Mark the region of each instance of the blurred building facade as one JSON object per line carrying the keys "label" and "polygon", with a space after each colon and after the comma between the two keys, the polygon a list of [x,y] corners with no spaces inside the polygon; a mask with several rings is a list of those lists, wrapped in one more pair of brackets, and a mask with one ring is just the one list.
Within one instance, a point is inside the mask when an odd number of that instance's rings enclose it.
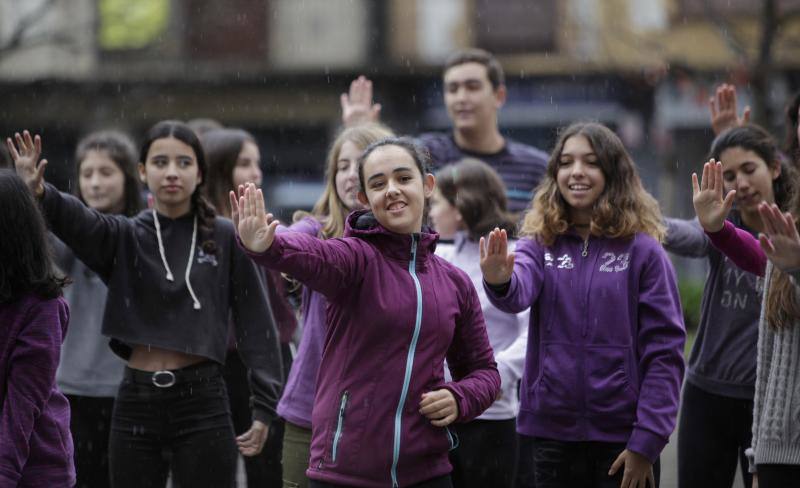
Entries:
{"label": "blurred building facade", "polygon": [[[781,107],[800,82],[800,0],[233,0],[222,2],[203,0],[0,0],[0,131],[6,135],[22,127],[44,133],[53,179],[64,187],[70,184],[69,162],[77,139],[85,132],[104,127],[122,128],[139,137],[152,123],[167,118],[212,117],[227,125],[244,127],[255,134],[261,147],[266,180],[274,207],[305,207],[317,197],[325,152],[339,125],[339,95],[359,73],[374,79],[376,100],[384,105],[383,119],[402,133],[448,127],[441,94],[441,66],[448,53],[461,47],[478,45],[498,54],[507,72],[509,96],[500,118],[504,133],[549,151],[558,128],[576,119],[593,119],[609,124],[619,132],[641,166],[648,187],[658,195],[667,214],[690,215],[688,174],[700,165],[711,141],[706,100],[716,84],[729,80],[741,87],[743,105],[749,101],[748,88],[761,65],[764,25],[774,30],[770,47],[768,91],[775,127],[781,123]],[[780,14],[776,26],[764,21],[765,5]]]}

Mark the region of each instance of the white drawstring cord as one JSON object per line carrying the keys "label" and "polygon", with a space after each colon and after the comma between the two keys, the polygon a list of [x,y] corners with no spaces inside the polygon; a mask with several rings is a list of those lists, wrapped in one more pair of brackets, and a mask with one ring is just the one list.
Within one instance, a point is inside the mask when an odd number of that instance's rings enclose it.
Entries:
{"label": "white drawstring cord", "polygon": [[[185,280],[187,287],[193,301],[193,307],[196,311],[201,309],[201,304],[192,287],[190,280],[190,274],[193,262],[196,243],[197,229],[197,216],[194,217],[192,238],[188,262],[186,267]],[[155,225],[159,250],[162,262],[166,270],[166,279],[171,282],[175,281],[165,256],[165,251],[161,231],[160,223],[154,208],[152,211]]]}

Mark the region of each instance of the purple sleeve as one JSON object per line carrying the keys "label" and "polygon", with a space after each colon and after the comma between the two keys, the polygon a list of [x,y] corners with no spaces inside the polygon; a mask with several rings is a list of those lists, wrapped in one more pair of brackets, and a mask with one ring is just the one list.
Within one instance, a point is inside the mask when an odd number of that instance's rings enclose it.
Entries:
{"label": "purple sleeve", "polygon": [[27,312],[24,324],[16,338],[9,360],[5,400],[0,411],[0,482],[10,478],[13,487],[18,483],[30,453],[30,439],[37,420],[45,407],[54,388],[56,370],[59,362],[63,326],[68,320],[68,310],[65,303],[60,300],[49,300],[35,303]]}
{"label": "purple sleeve", "polygon": [[275,235],[275,239],[270,248],[263,253],[253,253],[246,249],[237,235],[237,242],[247,255],[259,265],[292,275],[296,279],[313,290],[321,293],[330,299],[343,291],[347,290],[357,282],[368,261],[364,248],[367,244],[362,243],[355,239],[332,239],[324,240],[299,232],[283,232]]}
{"label": "purple sleeve", "polygon": [[723,228],[717,232],[707,232],[713,246],[720,250],[724,254],[740,268],[749,272],[763,277],[765,272],[767,259],[766,255],[760,246],[758,240],[745,230],[738,228],[729,221],[725,221]]}
{"label": "purple sleeve", "polygon": [[683,353],[686,334],[674,270],[666,254],[660,246],[655,243],[642,266],[639,287],[637,350],[640,379],[640,390],[637,408],[637,418],[626,448],[645,456],[653,463],[666,444],[675,426],[679,402],[679,396],[685,368]]}
{"label": "purple sleeve", "polygon": [[543,253],[540,245],[531,239],[522,239],[517,242],[515,252],[515,264],[508,290],[504,295],[500,295],[484,281],[483,285],[490,302],[501,311],[516,314],[524,311],[530,307],[538,298],[544,278],[542,258]]}
{"label": "purple sleeve", "polygon": [[501,381],[487,333],[480,302],[473,284],[465,277],[462,285],[467,292],[460,316],[457,321],[454,336],[447,354],[447,363],[454,381],[441,386],[450,390],[456,398],[459,410],[458,422],[468,422],[484,412],[496,399],[500,391]]}

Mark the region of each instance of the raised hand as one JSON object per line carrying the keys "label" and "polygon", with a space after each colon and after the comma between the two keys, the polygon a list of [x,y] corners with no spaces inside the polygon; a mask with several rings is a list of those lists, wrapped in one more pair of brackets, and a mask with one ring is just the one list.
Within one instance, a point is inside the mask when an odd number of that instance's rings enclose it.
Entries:
{"label": "raised hand", "polygon": [[800,237],[795,220],[790,213],[782,213],[776,204],[769,205],[765,202],[759,205],[759,210],[764,226],[764,232],[759,235],[759,243],[770,261],[781,270],[787,271],[800,269]]}
{"label": "raised hand", "polygon": [[250,457],[258,455],[262,450],[268,436],[269,430],[268,426],[262,422],[257,420],[254,420],[249,430],[236,438],[237,446],[241,454],[244,456]]}
{"label": "raised hand", "polygon": [[514,264],[514,254],[508,252],[508,239],[506,231],[496,228],[489,234],[488,238],[481,237],[480,242],[480,266],[485,281],[491,285],[500,285],[510,282]]}
{"label": "raised hand", "polygon": [[273,219],[273,215],[266,213],[262,190],[256,188],[254,184],[248,183],[242,195],[237,200],[232,190],[230,193],[231,211],[239,237],[244,247],[252,252],[259,253],[265,252],[271,245],[274,240],[276,230],[279,222]]}
{"label": "raised hand", "polygon": [[16,132],[14,136],[16,143],[12,142],[11,138],[7,138],[6,143],[9,152],[14,162],[16,171],[36,197],[40,197],[44,191],[44,174],[47,163],[47,160],[38,161],[41,154],[41,139],[39,134],[32,138],[30,132],[26,130],[21,134]]}
{"label": "raised hand", "polygon": [[373,103],[373,90],[371,81],[363,75],[352,81],[349,89],[349,93],[343,93],[340,97],[343,124],[348,127],[367,122],[378,122],[380,117],[381,105]]}
{"label": "raised hand", "polygon": [[709,232],[716,232],[721,230],[732,207],[736,191],[732,190],[723,198],[723,183],[721,163],[712,159],[704,164],[702,178],[699,184],[697,174],[692,173],[693,203],[697,217],[702,227]]}
{"label": "raised hand", "polygon": [[743,125],[749,122],[751,110],[749,106],[745,107],[740,118],[737,113],[738,109],[737,104],[736,90],[735,86],[728,84],[723,84],[716,88],[716,95],[709,98],[709,106],[711,117],[711,123],[713,131],[717,135],[729,128]]}
{"label": "raised hand", "polygon": [[622,483],[620,488],[636,488],[655,487],[654,475],[651,463],[643,456],[633,451],[626,449],[616,458],[608,473],[612,477],[619,469],[624,467]]}

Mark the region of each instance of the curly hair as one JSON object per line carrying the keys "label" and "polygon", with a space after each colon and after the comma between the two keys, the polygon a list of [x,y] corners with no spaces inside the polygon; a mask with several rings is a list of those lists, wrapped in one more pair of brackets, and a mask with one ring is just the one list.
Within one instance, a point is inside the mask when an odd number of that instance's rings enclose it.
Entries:
{"label": "curly hair", "polygon": [[532,203],[532,208],[525,215],[519,235],[533,237],[546,245],[552,245],[558,236],[565,233],[570,226],[568,204],[558,189],[557,178],[560,157],[567,139],[581,135],[587,139],[597,157],[601,169],[605,178],[605,188],[593,206],[590,227],[590,234],[612,238],[626,238],[642,232],[662,241],[666,232],[658,203],[644,188],[635,165],[618,136],[605,126],[594,122],[580,122],[571,125],[562,131],[549,160],[545,175],[538,187]]}

